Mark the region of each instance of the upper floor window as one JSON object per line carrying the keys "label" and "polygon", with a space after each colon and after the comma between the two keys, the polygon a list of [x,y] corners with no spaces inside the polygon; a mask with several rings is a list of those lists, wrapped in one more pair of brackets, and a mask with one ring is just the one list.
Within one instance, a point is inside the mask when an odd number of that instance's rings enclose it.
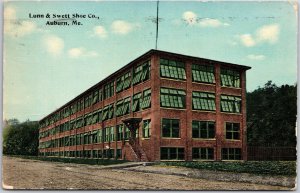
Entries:
{"label": "upper floor window", "polygon": [[236,140],[240,139],[240,124],[238,123],[232,123],[226,122],[226,139]]}
{"label": "upper floor window", "polygon": [[160,91],[160,103],[161,107],[182,108],[180,109],[182,109],[186,107],[186,94],[184,90],[173,89],[167,88],[161,88]]}
{"label": "upper floor window", "polygon": [[198,92],[193,92],[192,95],[192,106],[193,110],[203,110],[214,111],[216,110],[215,101],[215,95],[214,93]]}
{"label": "upper floor window", "polygon": [[234,87],[235,87],[239,88],[240,86],[240,73],[237,71],[221,68],[220,79],[221,77],[221,86]]}
{"label": "upper floor window", "polygon": [[161,77],[164,77],[173,79],[186,80],[186,76],[185,65],[183,62],[181,62],[170,60],[164,59],[160,59],[160,73]]}
{"label": "upper floor window", "polygon": [[141,65],[136,67],[133,72],[134,72],[133,75],[132,84],[134,85],[140,83],[140,82],[148,80],[150,77],[150,61],[148,61],[146,62]]}
{"label": "upper floor window", "polygon": [[150,108],[151,106],[151,89],[146,89],[148,90],[144,90],[143,93],[143,98],[141,104],[141,108],[143,109]]}
{"label": "upper floor window", "polygon": [[195,82],[211,83],[215,83],[214,66],[210,65],[202,65],[192,64],[192,81]]}
{"label": "upper floor window", "polygon": [[236,96],[222,95],[221,96],[221,110],[222,112],[239,113],[241,112],[241,97]]}
{"label": "upper floor window", "polygon": [[106,99],[113,96],[114,94],[114,81],[113,81],[109,83],[108,82],[105,86],[104,84],[104,99]]}
{"label": "upper floor window", "polygon": [[162,119],[162,137],[177,138],[181,137],[180,136],[180,128],[179,123],[180,123],[179,119]]}
{"label": "upper floor window", "polygon": [[121,116],[129,113],[130,111],[130,105],[131,97],[127,97],[129,98],[119,100],[116,105],[116,116]]}
{"label": "upper floor window", "polygon": [[192,137],[195,138],[202,138],[207,139],[216,137],[215,136],[215,122],[209,121],[192,121]]}
{"label": "upper floor window", "polygon": [[116,92],[121,92],[121,91],[126,89],[130,87],[131,83],[131,73],[130,71],[126,73],[117,79],[116,84]]}
{"label": "upper floor window", "polygon": [[133,96],[132,111],[135,112],[139,111],[141,109],[141,105],[140,105],[142,101],[142,97],[141,99],[142,93],[138,93],[134,95]]}

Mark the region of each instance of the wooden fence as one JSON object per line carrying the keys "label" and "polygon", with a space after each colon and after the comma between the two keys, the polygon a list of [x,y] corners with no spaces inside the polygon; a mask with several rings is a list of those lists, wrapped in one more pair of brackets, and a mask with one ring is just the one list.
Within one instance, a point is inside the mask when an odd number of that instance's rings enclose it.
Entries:
{"label": "wooden fence", "polygon": [[296,152],[296,148],[294,147],[275,147],[257,146],[248,146],[248,154],[247,156],[249,161],[292,161],[297,159]]}

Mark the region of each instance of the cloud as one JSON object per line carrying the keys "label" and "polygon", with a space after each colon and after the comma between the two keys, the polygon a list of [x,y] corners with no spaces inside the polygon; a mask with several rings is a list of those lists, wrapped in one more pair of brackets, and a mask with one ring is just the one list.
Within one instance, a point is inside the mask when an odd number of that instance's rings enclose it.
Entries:
{"label": "cloud", "polygon": [[60,55],[63,51],[64,45],[64,40],[59,37],[53,35],[51,36],[47,36],[44,41],[46,46],[47,51],[54,56]]}
{"label": "cloud", "polygon": [[266,25],[260,28],[256,31],[257,41],[262,42],[260,41],[265,41],[271,43],[276,43],[278,39],[279,33],[279,25],[277,24],[274,24],[270,25]]}
{"label": "cloud", "polygon": [[69,57],[72,58],[77,59],[75,58],[86,57],[97,57],[98,55],[99,54],[95,51],[89,51],[82,47],[78,47],[80,48],[71,48],[68,52]]}
{"label": "cloud", "polygon": [[199,22],[199,25],[202,27],[216,27],[225,26],[229,26],[229,24],[227,23],[223,23],[220,21],[216,19],[206,18],[205,19],[201,19]]}
{"label": "cloud", "polygon": [[228,23],[224,23],[217,19],[207,18],[198,18],[197,14],[191,11],[187,11],[182,14],[182,18],[186,24],[193,26],[208,27],[212,27],[214,28],[224,26],[229,26],[229,24]]}
{"label": "cloud", "polygon": [[239,35],[238,37],[242,45],[246,46],[247,47],[251,47],[261,43],[268,43],[273,44],[277,42],[279,37],[280,29],[279,25],[277,24],[272,24],[270,25],[265,25],[257,29],[254,35],[248,34]]}
{"label": "cloud", "polygon": [[187,11],[183,13],[182,16],[183,20],[190,25],[192,25],[196,24],[197,20],[197,16],[194,12],[190,11]]}
{"label": "cloud", "polygon": [[257,55],[251,54],[247,56],[248,59],[255,60],[264,60],[265,58],[265,56],[263,55]]}
{"label": "cloud", "polygon": [[6,7],[4,10],[4,33],[13,37],[21,37],[32,33],[38,31],[35,23],[31,21],[25,21],[27,20],[22,21],[17,19],[16,12],[16,11],[14,8],[10,7]]}
{"label": "cloud", "polygon": [[106,38],[107,37],[107,33],[106,29],[102,26],[95,26],[93,29],[94,33],[93,35],[94,35],[101,38]]}
{"label": "cloud", "polygon": [[136,29],[141,26],[137,23],[130,23],[126,21],[121,20],[117,20],[115,21],[111,24],[111,28],[112,32],[116,34],[125,35]]}
{"label": "cloud", "polygon": [[240,39],[241,43],[247,47],[251,47],[255,45],[256,43],[254,39],[251,34],[244,34],[240,36]]}

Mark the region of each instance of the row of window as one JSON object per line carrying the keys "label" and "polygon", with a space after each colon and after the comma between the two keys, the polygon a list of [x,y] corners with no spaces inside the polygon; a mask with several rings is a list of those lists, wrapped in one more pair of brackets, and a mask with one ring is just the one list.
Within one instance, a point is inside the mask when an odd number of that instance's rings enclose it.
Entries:
{"label": "row of window", "polygon": [[[166,78],[181,80],[186,80],[186,74],[185,65],[183,62],[165,59],[161,58],[160,61],[160,76]],[[195,82],[207,83],[214,84],[215,82],[215,76],[214,67],[213,65],[205,64],[192,64],[192,81]],[[221,68],[220,77],[221,82],[221,86],[231,87],[235,87],[239,88],[240,86],[240,72],[233,70],[225,68]]]}
{"label": "row of window", "polygon": [[[163,88],[163,86],[160,90],[160,106],[163,107],[172,108],[185,109],[186,107],[186,92],[183,90],[179,89]],[[209,93],[205,92],[193,91],[192,94],[192,109],[195,110],[216,111],[215,97],[215,93]],[[236,113],[240,113],[241,111],[241,97],[237,96],[223,95],[221,95],[221,111],[223,112]]]}
{"label": "row of window", "polygon": [[[59,147],[70,146],[86,144],[95,144],[105,142],[109,142],[127,140],[129,139],[130,133],[129,129],[122,124],[120,124],[115,127],[113,126],[102,129],[87,132],[74,135],[67,136],[43,142],[39,143],[39,148],[48,148]],[[149,138],[150,136],[151,121],[150,119],[148,120],[143,120],[142,132],[143,138]],[[138,133],[137,131],[136,136],[138,139]]]}
{"label": "row of window", "polygon": [[[163,160],[184,160],[184,155],[185,153],[184,148],[178,147],[161,147],[160,156],[162,161]],[[214,148],[201,147],[199,148],[192,148],[192,159],[195,160],[214,160]],[[241,149],[239,148],[222,148],[221,151],[222,160],[241,160],[242,158]]]}
{"label": "row of window", "polygon": [[150,77],[150,61],[148,61],[134,68],[132,72],[128,71],[116,79],[116,90],[114,85],[114,81],[107,83],[101,88],[93,91],[83,98],[74,103],[49,117],[44,120],[40,122],[40,127],[42,128],[47,126],[57,121],[67,117],[90,106],[108,98],[114,96],[115,92],[120,92],[127,89],[132,85],[135,85],[144,81],[148,80]]}
{"label": "row of window", "polygon": [[105,149],[103,150],[90,150],[72,151],[63,151],[57,152],[59,151],[53,152],[39,152],[39,156],[55,156],[68,157],[87,158],[94,158],[101,159],[106,158],[111,159],[109,158],[121,159],[122,157],[122,150],[120,149]]}
{"label": "row of window", "polygon": [[[120,141],[129,139],[130,133],[129,129],[122,124],[115,126],[107,127],[103,129],[78,134],[55,139],[40,143],[40,148],[58,147],[78,145],[87,144],[92,144],[106,142]],[[193,120],[192,123],[192,138],[197,139],[214,139],[216,130],[215,127],[215,122],[211,121],[197,121]],[[180,138],[180,119],[162,119],[162,137],[171,138]],[[225,127],[225,139],[232,140],[240,140],[240,123],[234,123],[226,122]],[[142,133],[143,138],[149,138],[151,133],[151,119],[147,120],[143,120]],[[138,131],[135,136],[138,138]]]}
{"label": "row of window", "polygon": [[[59,125],[49,130],[40,133],[40,138],[44,137],[48,137],[50,135],[54,135],[54,134],[79,128],[85,126],[98,123],[110,119],[128,114],[132,111],[133,112],[137,112],[143,109],[146,109],[151,107],[151,89],[147,89],[142,92],[136,94],[132,97],[128,97],[124,99],[117,101],[116,105],[112,104],[106,106],[102,109],[99,109],[95,111],[85,115]],[[133,99],[132,104],[131,102],[131,98]]]}
{"label": "row of window", "polygon": [[[39,155],[42,156],[57,156],[68,157],[89,158],[94,158],[98,159],[107,158],[113,158],[118,159],[122,158],[122,149],[104,149],[102,150],[91,150],[71,151],[49,152],[40,152]],[[184,155],[185,153],[184,148],[178,147],[161,147],[160,153],[160,160],[184,160]],[[192,160],[214,160],[214,148],[200,147],[192,148]],[[222,148],[221,151],[222,160],[242,160],[241,148]]]}
{"label": "row of window", "polygon": [[[215,122],[211,121],[194,121],[196,120],[192,121],[192,138],[207,139],[211,139],[215,138],[215,130],[216,132],[215,126]],[[178,119],[162,119],[162,137],[173,138],[180,138],[180,120]],[[240,138],[240,124],[238,123],[234,123],[226,122],[225,127],[225,139],[234,140],[239,140]]]}

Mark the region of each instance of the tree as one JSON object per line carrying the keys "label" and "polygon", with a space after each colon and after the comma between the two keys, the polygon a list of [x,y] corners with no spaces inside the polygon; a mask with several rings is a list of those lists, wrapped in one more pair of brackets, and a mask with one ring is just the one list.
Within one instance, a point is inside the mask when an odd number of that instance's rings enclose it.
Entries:
{"label": "tree", "polygon": [[248,129],[247,133],[248,141],[248,145],[263,146],[267,145],[276,146],[296,146],[296,138],[295,134],[297,106],[297,90],[296,86],[288,85],[283,85],[279,87],[272,83],[272,81],[268,81],[263,88],[259,88],[247,94],[247,115]]}
{"label": "tree", "polygon": [[12,122],[15,124],[5,124],[3,132],[3,152],[4,154],[15,155],[37,155],[38,153],[38,143],[39,145],[38,138],[39,134],[38,127],[38,122],[30,121],[28,119],[28,121],[21,123],[14,121]]}

